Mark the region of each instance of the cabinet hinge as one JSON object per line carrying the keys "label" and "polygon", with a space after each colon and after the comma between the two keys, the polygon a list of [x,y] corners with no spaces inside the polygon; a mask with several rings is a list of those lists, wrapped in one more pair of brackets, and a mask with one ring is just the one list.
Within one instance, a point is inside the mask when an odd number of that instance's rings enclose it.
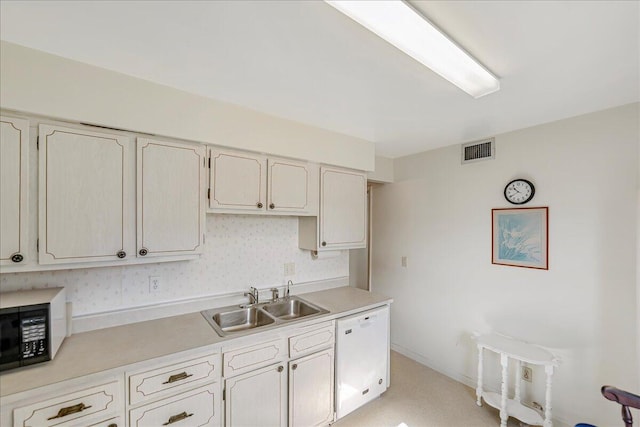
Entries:
{"label": "cabinet hinge", "polygon": [[36,246],[37,251],[39,251],[39,239],[37,239]]}
{"label": "cabinet hinge", "polygon": [[212,189],[208,188],[207,191],[207,199],[211,200],[210,199],[210,190]]}
{"label": "cabinet hinge", "polygon": [[226,399],[226,389],[223,389],[222,394],[223,394],[222,399],[224,402]]}
{"label": "cabinet hinge", "polygon": [[211,167],[211,157],[209,157],[208,162],[208,166],[210,170]]}
{"label": "cabinet hinge", "polygon": [[36,140],[37,150],[39,150],[39,137],[38,135]]}

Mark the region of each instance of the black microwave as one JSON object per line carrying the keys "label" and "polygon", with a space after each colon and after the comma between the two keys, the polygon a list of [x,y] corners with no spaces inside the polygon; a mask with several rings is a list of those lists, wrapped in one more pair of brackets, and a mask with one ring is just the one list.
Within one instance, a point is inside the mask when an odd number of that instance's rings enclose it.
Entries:
{"label": "black microwave", "polygon": [[34,290],[9,292],[0,294],[0,371],[11,369],[43,362],[53,359],[67,333],[66,300],[64,288],[49,288]]}

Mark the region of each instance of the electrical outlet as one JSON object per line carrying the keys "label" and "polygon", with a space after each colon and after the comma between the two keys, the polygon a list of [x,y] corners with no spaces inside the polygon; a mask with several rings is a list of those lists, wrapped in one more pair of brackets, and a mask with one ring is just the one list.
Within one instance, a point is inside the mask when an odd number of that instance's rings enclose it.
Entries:
{"label": "electrical outlet", "polygon": [[295,275],[295,263],[291,262],[293,263],[285,263],[284,266],[284,276],[291,276]]}
{"label": "electrical outlet", "polygon": [[522,379],[528,382],[532,382],[532,370],[531,368],[526,366],[522,366]]}
{"label": "electrical outlet", "polygon": [[401,266],[406,268],[408,264],[407,256],[402,256],[401,259]]}
{"label": "electrical outlet", "polygon": [[162,286],[161,278],[158,276],[150,276],[149,279],[149,293],[158,293],[162,292]]}

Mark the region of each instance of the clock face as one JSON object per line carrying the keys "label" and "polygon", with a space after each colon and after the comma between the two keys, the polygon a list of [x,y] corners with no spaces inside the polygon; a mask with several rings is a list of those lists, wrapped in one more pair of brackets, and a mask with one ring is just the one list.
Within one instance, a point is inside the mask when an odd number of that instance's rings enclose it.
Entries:
{"label": "clock face", "polygon": [[530,181],[522,179],[516,179],[507,184],[504,190],[504,195],[507,201],[513,204],[518,204],[516,205],[524,204],[531,200],[535,193],[535,187]]}

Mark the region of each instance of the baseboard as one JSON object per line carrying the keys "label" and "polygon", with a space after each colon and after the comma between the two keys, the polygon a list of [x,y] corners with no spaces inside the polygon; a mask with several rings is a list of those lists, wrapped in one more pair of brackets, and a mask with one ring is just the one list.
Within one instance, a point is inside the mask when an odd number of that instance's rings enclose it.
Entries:
{"label": "baseboard", "polygon": [[[243,296],[243,292],[235,292],[225,294],[207,295],[129,308],[77,316],[72,318],[72,333],[78,333],[144,321],[196,312],[216,307],[246,303],[248,299]],[[345,286],[349,286],[349,276],[330,279],[293,284],[290,289],[291,294],[301,294]],[[266,288],[259,290],[261,294],[268,295],[270,290]]]}
{"label": "baseboard", "polygon": [[477,380],[476,378],[471,378],[465,375],[448,371],[438,366],[428,359],[421,355],[397,344],[391,343],[391,349],[405,356],[446,376],[471,388],[475,389]]}

